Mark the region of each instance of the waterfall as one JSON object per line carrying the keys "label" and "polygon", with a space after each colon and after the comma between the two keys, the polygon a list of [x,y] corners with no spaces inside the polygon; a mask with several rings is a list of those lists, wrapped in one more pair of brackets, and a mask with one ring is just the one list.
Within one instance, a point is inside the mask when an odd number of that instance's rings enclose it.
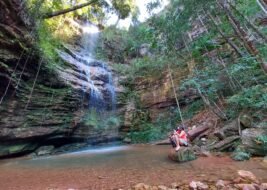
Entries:
{"label": "waterfall", "polygon": [[99,31],[98,27],[94,26],[94,25],[87,22],[82,28],[83,32],[82,36],[81,43],[83,47],[83,50],[82,48],[84,58],[90,61],[94,59],[95,50],[99,36]]}
{"label": "waterfall", "polygon": [[113,84],[113,80],[111,72],[109,72],[108,75],[108,84],[106,85],[109,91],[111,99],[111,106],[112,110],[116,110],[116,94],[115,89]]}
{"label": "waterfall", "polygon": [[[85,65],[84,69],[86,77],[88,81],[90,87],[89,98],[89,109],[96,109],[97,111],[110,110],[116,110],[116,95],[111,71],[105,63],[101,61],[95,60],[95,51],[99,36],[100,31],[96,26],[92,24],[87,22],[82,27],[83,31],[81,39],[81,49],[80,53],[82,61]],[[98,77],[106,81],[104,86],[100,86],[94,82],[93,78],[97,78]],[[97,72],[99,76],[94,76]],[[108,95],[104,92],[108,91]]]}

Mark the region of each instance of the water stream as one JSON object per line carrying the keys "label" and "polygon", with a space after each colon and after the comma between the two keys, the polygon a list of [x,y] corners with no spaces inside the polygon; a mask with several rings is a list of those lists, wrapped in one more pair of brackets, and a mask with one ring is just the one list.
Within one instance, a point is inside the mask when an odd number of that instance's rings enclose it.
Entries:
{"label": "water stream", "polygon": [[[85,72],[87,79],[90,84],[89,103],[89,109],[96,109],[97,111],[110,110],[116,110],[116,95],[114,86],[113,81],[111,69],[103,62],[95,59],[95,51],[99,36],[100,31],[99,31],[98,27],[94,26],[94,25],[87,22],[82,27],[83,31],[81,39],[81,49],[79,53],[83,63],[87,66]],[[101,88],[96,84],[92,78],[96,71],[101,72],[102,77],[107,79],[106,80],[105,86]],[[107,91],[109,95],[105,95],[105,91]]]}

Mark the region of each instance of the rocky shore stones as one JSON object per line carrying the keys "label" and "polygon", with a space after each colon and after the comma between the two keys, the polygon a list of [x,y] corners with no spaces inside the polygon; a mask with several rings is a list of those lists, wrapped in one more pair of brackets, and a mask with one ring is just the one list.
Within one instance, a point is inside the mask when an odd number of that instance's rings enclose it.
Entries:
{"label": "rocky shore stones", "polygon": [[175,182],[173,183],[169,186],[159,185],[155,186],[151,186],[143,183],[139,183],[129,190],[266,190],[267,188],[267,183],[260,183],[260,182],[252,172],[243,170],[238,170],[237,173],[239,177],[228,181],[224,180],[218,180],[217,182],[213,181],[213,182],[208,180],[206,181],[192,181],[189,183],[184,183],[180,184]]}

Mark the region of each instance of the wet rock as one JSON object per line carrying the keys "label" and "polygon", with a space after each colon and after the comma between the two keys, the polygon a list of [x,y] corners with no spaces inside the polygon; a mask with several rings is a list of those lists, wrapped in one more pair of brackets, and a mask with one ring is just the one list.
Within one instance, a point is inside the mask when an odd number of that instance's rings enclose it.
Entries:
{"label": "wet rock", "polygon": [[190,190],[204,190],[209,189],[209,186],[199,181],[194,181],[190,182],[189,186]]}
{"label": "wet rock", "polygon": [[34,151],[33,153],[26,155],[31,158],[36,158],[37,156],[37,155]]}
{"label": "wet rock", "polygon": [[197,159],[197,158],[193,150],[192,149],[192,148],[185,147],[181,147],[178,151],[172,150],[169,154],[168,156],[169,158],[170,159],[177,162],[184,162],[191,161]]}
{"label": "wet rock", "polygon": [[43,146],[39,148],[35,151],[37,156],[40,156],[47,155],[51,154],[54,149],[54,146],[50,145],[52,146]]}
{"label": "wet rock", "polygon": [[84,147],[88,147],[88,144],[86,143],[73,143],[71,144],[67,144],[59,147],[53,150],[53,154],[57,154],[62,153],[73,151],[80,149]]}
{"label": "wet rock", "polygon": [[253,155],[260,156],[265,156],[267,152],[266,151],[266,144],[257,140],[258,138],[259,137],[263,135],[267,135],[267,129],[261,128],[249,128],[242,131],[242,144],[247,150],[247,151]]}
{"label": "wet rock", "polygon": [[243,181],[251,183],[255,183],[258,184],[259,182],[259,181],[256,177],[252,172],[243,170],[239,170],[238,173],[239,176]]}

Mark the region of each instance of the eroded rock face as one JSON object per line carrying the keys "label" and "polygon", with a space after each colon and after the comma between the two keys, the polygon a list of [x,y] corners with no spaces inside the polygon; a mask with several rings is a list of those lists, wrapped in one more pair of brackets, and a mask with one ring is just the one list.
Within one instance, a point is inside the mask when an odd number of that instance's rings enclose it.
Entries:
{"label": "eroded rock face", "polygon": [[[152,121],[155,121],[161,113],[162,114],[167,113],[169,108],[172,106],[177,107],[174,94],[169,71],[164,71],[158,76],[152,76],[149,78],[140,78],[136,79],[135,84],[135,88],[140,96],[140,104],[149,111],[150,117]],[[198,98],[197,92],[193,89],[187,89],[181,94],[177,93],[180,104],[185,104],[185,102],[190,102]],[[175,91],[179,92],[178,88],[180,83],[188,73],[187,69],[182,70],[178,69],[177,70],[173,70],[172,74],[173,82],[175,86]]]}
{"label": "eroded rock face", "polygon": [[[111,69],[103,62],[92,59],[90,59],[82,54],[81,49],[76,50],[70,45],[68,45],[68,50],[65,46],[65,51],[58,51],[59,55],[62,59],[70,67],[64,68],[59,67],[57,71],[60,79],[63,82],[67,83],[74,89],[83,93],[85,97],[89,98],[88,104],[88,108],[91,104],[89,103],[93,101],[98,101],[99,105],[97,105],[103,109],[112,109],[112,104],[116,103],[114,98],[116,93],[113,84],[112,73]],[[90,99],[90,98],[94,98],[94,100]]]}
{"label": "eroded rock face", "polygon": [[[0,2],[0,89],[0,157],[27,153],[33,151],[46,142],[56,143],[57,146],[74,141],[83,141],[87,134],[93,142],[102,141],[105,139],[114,138],[114,134],[106,133],[99,134],[93,128],[86,126],[83,122],[83,118],[90,105],[90,94],[96,86],[105,100],[109,101],[110,97],[109,82],[110,78],[109,69],[103,66],[101,62],[91,61],[90,66],[90,75],[95,85],[93,87],[86,74],[89,67],[83,58],[79,58],[72,49],[65,48],[59,52],[63,61],[65,61],[64,67],[58,66],[55,73],[46,68],[47,63],[37,52],[34,47],[35,40],[33,33],[29,29],[32,24],[26,15],[21,0],[8,0]],[[83,131],[79,128],[87,128]]]}

